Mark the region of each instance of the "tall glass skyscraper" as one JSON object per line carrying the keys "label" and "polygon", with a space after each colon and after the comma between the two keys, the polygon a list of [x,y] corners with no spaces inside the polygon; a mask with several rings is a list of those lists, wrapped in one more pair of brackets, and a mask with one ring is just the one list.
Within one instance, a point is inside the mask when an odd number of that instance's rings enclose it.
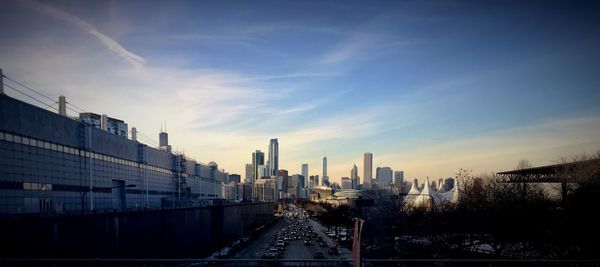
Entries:
{"label": "tall glass skyscraper", "polygon": [[269,161],[268,159],[269,167],[268,165],[270,174],[268,175],[277,176],[277,170],[278,172],[279,163],[278,165],[279,160],[278,139],[275,138],[270,140],[269,149]]}
{"label": "tall glass skyscraper", "polygon": [[354,163],[352,170],[351,169],[351,174],[350,178],[352,183],[352,189],[358,189],[358,186],[360,183],[358,175],[358,170],[356,165]]}
{"label": "tall glass skyscraper", "polygon": [[258,150],[257,150],[252,154],[252,158],[253,178],[253,183],[256,179],[260,178],[258,168],[259,165],[264,165],[264,154],[262,151]]}
{"label": "tall glass skyscraper", "polygon": [[363,165],[364,171],[363,180],[364,178],[363,184],[366,190],[371,188],[372,176],[372,169],[373,157],[372,153],[368,152],[364,154],[364,160]]}
{"label": "tall glass skyscraper", "polygon": [[323,157],[322,161],[323,167],[323,172],[322,185],[327,186],[329,186],[329,181],[327,173],[327,157]]}
{"label": "tall glass skyscraper", "polygon": [[[309,175],[308,164],[304,163],[305,164],[302,164],[301,168],[302,176],[305,178],[303,179],[308,179],[309,177]],[[304,183],[307,184],[309,183]]]}

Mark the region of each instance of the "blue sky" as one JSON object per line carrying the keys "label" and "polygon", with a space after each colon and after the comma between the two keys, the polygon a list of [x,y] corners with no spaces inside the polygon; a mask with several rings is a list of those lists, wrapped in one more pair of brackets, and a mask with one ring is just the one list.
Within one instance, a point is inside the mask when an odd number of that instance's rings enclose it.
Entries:
{"label": "blue sky", "polygon": [[548,164],[562,157],[600,150],[600,27],[599,9],[594,2],[542,1],[187,1],[4,1],[0,8],[0,65],[8,76],[22,81],[55,97],[62,94],[71,102],[90,111],[123,119],[147,135],[156,136],[161,124],[166,122],[173,145],[202,162],[215,161],[227,171],[240,174],[255,149],[267,150],[269,138],[280,138],[281,166],[293,173],[300,172],[300,163],[309,162],[311,174],[321,174],[320,158],[328,156],[330,175],[334,181],[348,174],[355,163],[362,177],[362,154],[368,151],[374,154],[374,164],[405,170],[408,177],[449,177],[460,168],[473,169],[476,173],[511,169],[520,158],[528,158],[536,165]]}

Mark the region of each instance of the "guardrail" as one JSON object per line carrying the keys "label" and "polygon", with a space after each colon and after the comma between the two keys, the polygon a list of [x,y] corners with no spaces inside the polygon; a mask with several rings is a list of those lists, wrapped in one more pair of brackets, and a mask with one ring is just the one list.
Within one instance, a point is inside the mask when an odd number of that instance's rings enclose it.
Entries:
{"label": "guardrail", "polygon": [[[352,266],[352,260],[323,259],[215,259],[1,259],[0,266],[96,266],[100,267],[109,266],[119,267],[124,266],[174,266],[181,267],[204,266],[221,266],[225,267],[248,266],[262,267],[263,266],[292,266],[309,267]],[[531,260],[487,259],[404,259],[400,260],[378,259],[363,259],[363,267],[378,266],[466,266],[485,266],[489,267],[502,266],[516,267],[523,266],[600,266],[600,260]]]}

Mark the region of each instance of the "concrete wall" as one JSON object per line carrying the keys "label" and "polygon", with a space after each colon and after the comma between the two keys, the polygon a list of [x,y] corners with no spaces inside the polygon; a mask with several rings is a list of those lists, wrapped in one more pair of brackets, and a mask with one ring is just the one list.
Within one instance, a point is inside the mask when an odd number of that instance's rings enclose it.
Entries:
{"label": "concrete wall", "polygon": [[5,246],[0,252],[0,257],[5,258],[23,257],[32,258],[158,258],[189,258],[206,256],[229,240],[239,237],[243,231],[247,234],[259,225],[273,219],[274,203],[253,203],[197,208],[98,214],[79,216],[65,216],[42,218],[16,218],[0,220],[0,239]]}

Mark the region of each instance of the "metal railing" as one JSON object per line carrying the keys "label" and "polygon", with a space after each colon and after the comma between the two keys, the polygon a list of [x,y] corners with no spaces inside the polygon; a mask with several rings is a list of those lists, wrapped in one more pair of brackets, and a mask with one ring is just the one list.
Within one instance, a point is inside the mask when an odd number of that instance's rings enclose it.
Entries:
{"label": "metal railing", "polygon": [[[260,267],[283,266],[317,267],[342,266],[353,266],[351,260],[345,259],[228,259],[0,259],[0,266],[111,266],[117,267],[126,266],[180,266],[184,267],[199,266],[221,266],[225,267],[250,266]],[[521,260],[499,259],[402,259],[398,260],[382,259],[363,259],[363,267],[380,266],[406,266],[410,267],[419,266],[486,266],[490,267],[501,266],[517,267],[524,266],[600,266],[600,260]]]}

